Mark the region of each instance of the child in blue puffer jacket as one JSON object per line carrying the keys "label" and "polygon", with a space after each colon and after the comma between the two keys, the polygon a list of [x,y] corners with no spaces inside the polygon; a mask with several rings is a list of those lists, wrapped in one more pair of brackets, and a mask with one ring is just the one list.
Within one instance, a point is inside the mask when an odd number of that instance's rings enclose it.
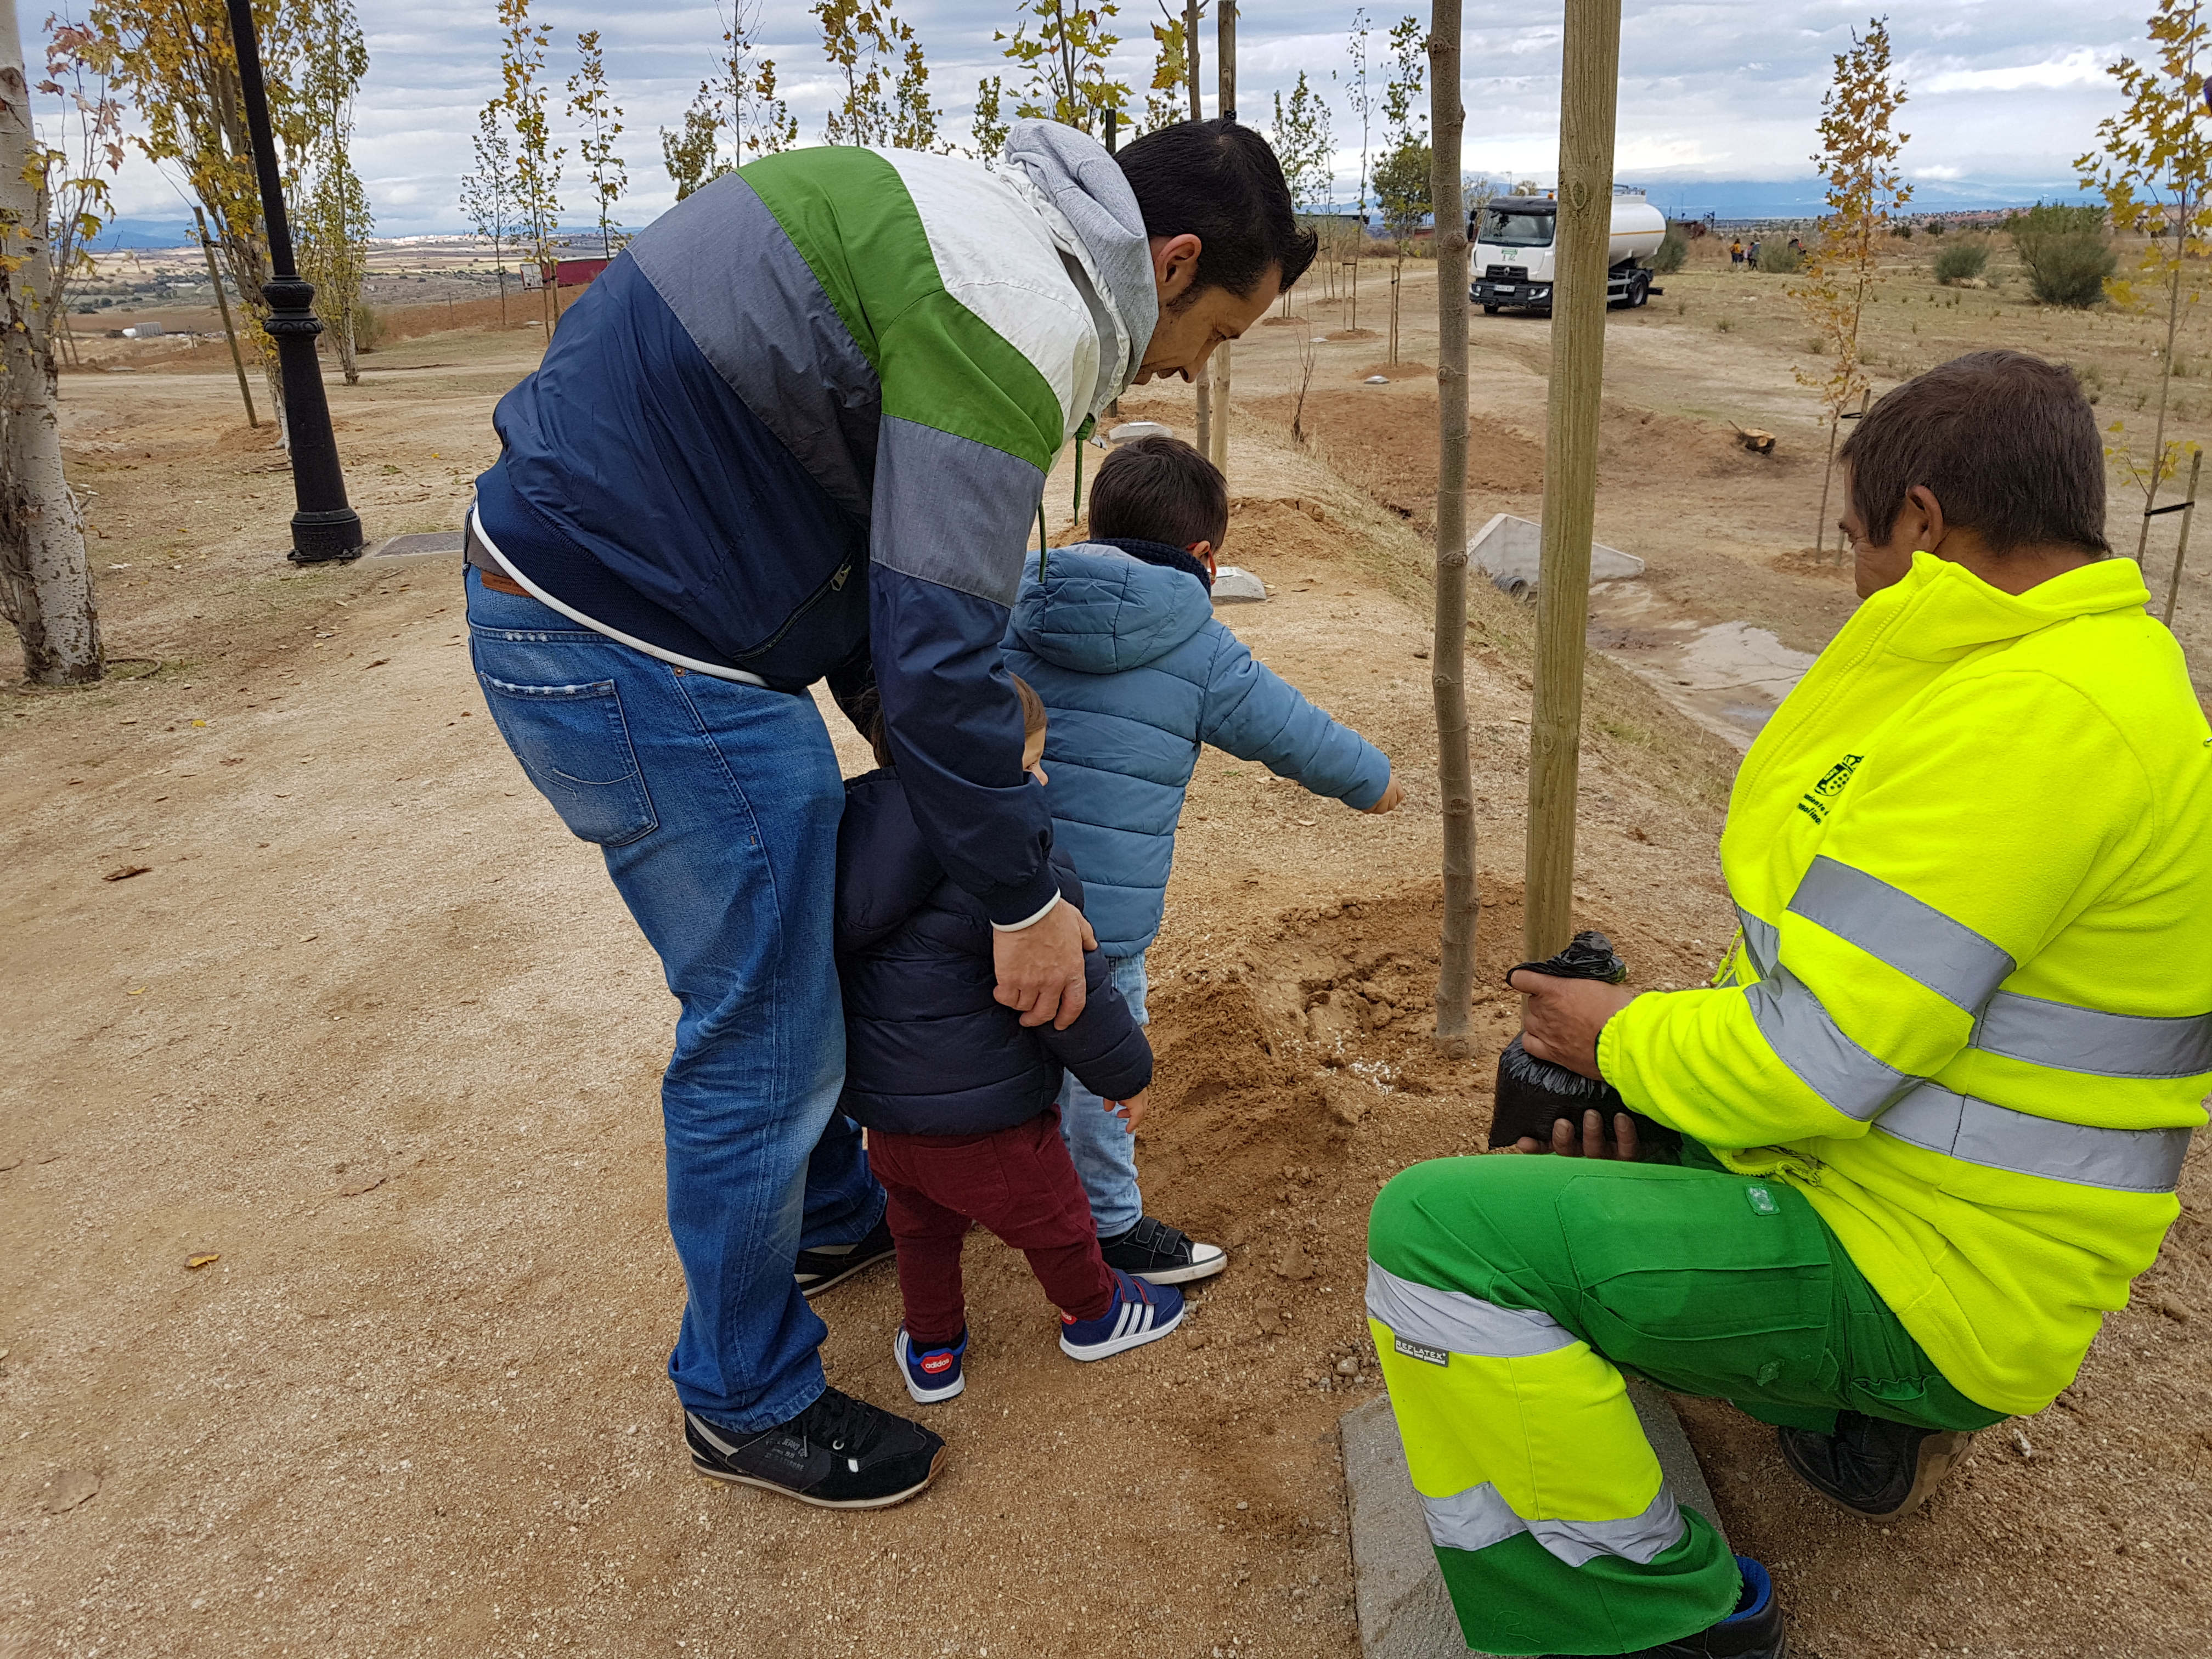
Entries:
{"label": "child in blue puffer jacket", "polygon": [[[992,921],[980,902],[952,881],[921,833],[879,720],[872,736],[880,769],[849,781],[838,836],[834,939],[848,1032],[842,1109],[867,1129],[870,1167],[886,1193],[885,1218],[896,1246],[904,1316],[893,1346],[908,1391],[918,1403],[945,1401],[963,1391],[967,1340],[961,1267],[963,1236],[979,1224],[1025,1254],[1043,1289],[1060,1310],[1060,1347],[1075,1359],[1098,1360],[1167,1335],[1182,1319],[1182,1293],[1109,1268],[1056,1117],[1064,1069],[1092,1089],[1091,1109],[1105,1114],[1102,1096],[1131,1124],[1141,1119],[1153,1067],[1150,1046],[1096,951],[1085,953],[1087,1004],[1066,1028],[1023,1025],[1016,1010],[996,1001]],[[1034,690],[1016,678],[1028,736],[1023,764],[1042,787],[1047,715]],[[1063,900],[1081,909],[1085,894],[1066,851],[1050,855]]]}
{"label": "child in blue puffer jacket", "polygon": [[[1046,748],[1055,841],[1084,873],[1090,920],[1116,988],[1140,1024],[1146,1020],[1145,951],[1160,927],[1176,829],[1202,742],[1211,744],[1364,812],[1389,812],[1401,799],[1387,757],[1261,665],[1212,612],[1211,587],[1230,513],[1223,476],[1190,445],[1156,434],[1121,446],[1100,466],[1090,500],[1091,541],[1030,558],[1003,649],[1007,667],[1033,685],[1051,715]],[[1060,1126],[1087,1194],[1107,1264],[1158,1285],[1203,1279],[1226,1266],[1226,1253],[1143,1213],[1133,1158],[1133,1129],[1071,1074],[1060,1094]]]}

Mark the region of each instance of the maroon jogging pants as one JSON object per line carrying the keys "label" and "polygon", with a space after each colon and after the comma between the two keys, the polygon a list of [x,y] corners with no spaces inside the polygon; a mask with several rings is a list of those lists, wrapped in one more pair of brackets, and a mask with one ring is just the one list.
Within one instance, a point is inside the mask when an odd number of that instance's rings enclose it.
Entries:
{"label": "maroon jogging pants", "polygon": [[970,1224],[981,1224],[1007,1244],[1024,1251],[1037,1279],[1055,1306],[1079,1319],[1097,1318],[1110,1306],[1113,1283],[1098,1247],[1092,1215],[1059,1128],[1059,1110],[1054,1106],[1020,1125],[988,1133],[964,1135],[908,1135],[869,1131],[867,1149],[871,1170],[887,1194],[886,1217],[896,1246],[898,1277],[909,1339],[915,1350],[953,1345],[966,1326],[960,1254]]}

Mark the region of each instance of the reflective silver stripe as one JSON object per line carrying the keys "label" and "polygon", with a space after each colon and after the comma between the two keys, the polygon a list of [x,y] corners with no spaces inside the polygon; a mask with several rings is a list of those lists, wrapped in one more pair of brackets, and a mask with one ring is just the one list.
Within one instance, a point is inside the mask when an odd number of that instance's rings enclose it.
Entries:
{"label": "reflective silver stripe", "polygon": [[1778,966],[1746,990],[1754,1023],[1779,1060],[1823,1100],[1844,1115],[1863,1121],[1872,1118],[1920,1079],[1894,1069],[1854,1042],[1840,1029],[1815,994],[1785,967]]}
{"label": "reflective silver stripe", "polygon": [[2172,1018],[2124,1015],[2000,991],[1992,997],[1978,1025],[1971,1046],[1989,1053],[2066,1072],[2113,1078],[2171,1079],[2195,1077],[2212,1071],[2212,1014]]}
{"label": "reflective silver stripe", "polygon": [[1970,1012],[1978,1010],[2016,965],[2009,955],[1990,941],[1900,890],[1823,854],[1813,860],[1787,909],[1812,921]]}
{"label": "reflective silver stripe", "polygon": [[2075,1184],[2120,1191],[2161,1193],[2176,1189],[2192,1129],[2128,1130],[2092,1127],[2035,1116],[1960,1094],[1931,1083],[1922,1085],[1884,1114],[1874,1127],[1885,1134],[1977,1165]]}
{"label": "reflective silver stripe", "polygon": [[1739,906],[1737,911],[1743,933],[1746,951],[1754,969],[1762,978],[1772,972],[1779,959],[1780,949],[1778,929]]}
{"label": "reflective silver stripe", "polygon": [[1525,1358],[1555,1351],[1579,1340],[1551,1316],[1540,1312],[1506,1308],[1463,1293],[1443,1291],[1394,1275],[1370,1260],[1365,1295],[1370,1315],[1395,1334],[1423,1345],[1463,1354],[1498,1358]]}
{"label": "reflective silver stripe", "polygon": [[1471,1552],[1485,1549],[1523,1532],[1532,1534],[1543,1548],[1571,1567],[1578,1567],[1599,1554],[1611,1554],[1645,1565],[1680,1540],[1686,1528],[1671,1490],[1663,1479],[1656,1497],[1640,1516],[1613,1521],[1551,1520],[1528,1521],[1517,1515],[1491,1482],[1446,1498],[1420,1497],[1432,1541],[1438,1547]]}

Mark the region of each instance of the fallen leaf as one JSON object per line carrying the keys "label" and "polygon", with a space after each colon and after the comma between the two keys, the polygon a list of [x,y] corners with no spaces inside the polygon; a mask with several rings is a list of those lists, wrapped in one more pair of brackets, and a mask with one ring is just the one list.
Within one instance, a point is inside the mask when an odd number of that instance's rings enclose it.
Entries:
{"label": "fallen leaf", "polygon": [[126,990],[126,994],[131,996],[138,996],[145,994],[149,988],[139,988]]}
{"label": "fallen leaf", "polygon": [[107,882],[115,882],[128,879],[138,875],[149,872],[150,866],[126,865],[104,875],[101,878]]}
{"label": "fallen leaf", "polygon": [[76,1508],[94,1496],[100,1489],[101,1482],[99,1474],[88,1471],[64,1470],[55,1475],[46,1489],[45,1510],[50,1513],[63,1513]]}
{"label": "fallen leaf", "polygon": [[221,1260],[219,1253],[198,1253],[188,1257],[185,1264],[188,1270],[196,1271]]}
{"label": "fallen leaf", "polygon": [[1316,820],[1299,818],[1293,821],[1300,827],[1315,827]]}
{"label": "fallen leaf", "polygon": [[210,724],[207,720],[200,719],[195,719],[191,723],[194,727],[205,727]]}

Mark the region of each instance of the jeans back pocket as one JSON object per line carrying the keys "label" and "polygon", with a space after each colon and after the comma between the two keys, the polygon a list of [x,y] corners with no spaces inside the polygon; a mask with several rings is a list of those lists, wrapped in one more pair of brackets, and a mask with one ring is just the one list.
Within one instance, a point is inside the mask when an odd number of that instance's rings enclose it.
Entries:
{"label": "jeans back pocket", "polygon": [[525,685],[505,682],[479,672],[489,711],[506,741],[532,781],[576,837],[603,846],[617,847],[634,842],[657,828],[658,820],[635,754],[615,683],[610,680],[558,685]]}

